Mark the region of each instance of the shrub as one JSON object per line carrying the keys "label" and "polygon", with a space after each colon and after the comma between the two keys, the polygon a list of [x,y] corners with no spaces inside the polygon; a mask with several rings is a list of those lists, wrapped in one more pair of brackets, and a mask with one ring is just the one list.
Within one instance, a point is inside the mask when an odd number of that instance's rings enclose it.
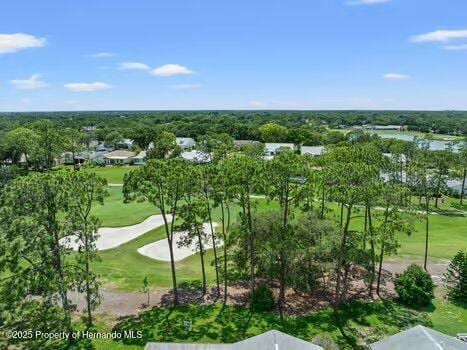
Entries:
{"label": "shrub", "polygon": [[251,298],[251,308],[256,311],[268,311],[272,310],[276,306],[276,302],[272,290],[268,286],[263,284],[258,286],[253,292]]}
{"label": "shrub", "polygon": [[326,335],[317,335],[310,341],[314,344],[320,346],[325,350],[339,350],[339,346],[336,344],[332,338]]}
{"label": "shrub", "polygon": [[434,297],[434,284],[430,275],[419,266],[415,264],[411,264],[402,274],[397,274],[395,282],[395,288],[401,302],[409,306],[416,307],[428,305]]}
{"label": "shrub", "polygon": [[447,271],[444,275],[444,282],[447,288],[448,292],[447,297],[453,301],[464,303],[467,303],[467,252],[459,251],[453,258],[448,266]]}

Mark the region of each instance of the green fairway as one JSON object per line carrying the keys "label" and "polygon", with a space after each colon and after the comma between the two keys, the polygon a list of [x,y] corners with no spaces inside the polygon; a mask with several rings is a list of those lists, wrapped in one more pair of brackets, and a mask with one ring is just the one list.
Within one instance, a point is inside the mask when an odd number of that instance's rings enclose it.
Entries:
{"label": "green fairway", "polygon": [[136,202],[124,203],[123,199],[122,188],[120,187],[109,187],[108,190],[109,195],[104,200],[104,205],[94,204],[93,208],[93,212],[102,222],[102,227],[115,227],[126,226],[136,224],[141,222],[151,215],[157,214],[159,213],[156,207],[150,203],[146,202]]}
{"label": "green fairway", "polygon": [[[94,264],[95,271],[100,275],[103,282],[106,284],[122,290],[137,291],[141,289],[143,279],[147,276],[152,289],[165,288],[170,288],[172,285],[170,263],[149,258],[138,253],[137,249],[142,246],[166,238],[163,226],[145,234],[129,242],[114,249],[99,252],[102,261]],[[179,283],[201,280],[201,274],[200,259],[198,254],[196,254],[176,263],[177,275],[177,279]],[[214,282],[214,271],[210,264],[212,260],[212,251],[210,250],[205,254],[208,280],[209,283]]]}
{"label": "green fairway", "polygon": [[[445,261],[449,260],[461,249],[467,249],[467,217],[463,216],[449,216],[445,215],[431,214],[429,217],[429,248],[428,252],[429,258],[434,261]],[[410,236],[403,234],[397,234],[396,236],[400,245],[397,255],[389,256],[385,257],[385,260],[407,260],[422,261],[425,247],[425,223],[424,218],[413,215],[414,223],[414,233]],[[364,225],[363,208],[356,208],[354,214],[355,218],[352,221],[351,228],[355,230],[363,230]],[[327,204],[328,211],[327,217],[339,223],[339,213],[338,206],[334,204]]]}
{"label": "green fairway", "polygon": [[[429,258],[436,261],[443,260],[450,260],[458,251],[467,249],[467,217],[462,217],[435,215],[430,215],[429,220],[429,247],[428,252]],[[425,246],[425,223],[418,220],[415,224],[416,231],[410,236],[399,234],[398,239],[401,246],[398,255],[390,258],[392,259],[399,259],[403,258],[414,259],[421,261],[423,257]]]}
{"label": "green fairway", "polygon": [[[273,329],[281,331],[310,342],[316,336],[324,336],[328,337],[345,349],[372,343],[407,328],[420,324],[433,328],[451,335],[464,331],[464,326],[467,319],[465,309],[448,303],[441,309],[439,300],[428,310],[419,311],[410,309],[390,301],[379,301],[377,302],[357,302],[344,306],[340,313],[342,328],[348,338],[344,337],[338,327],[332,311],[328,309],[306,316],[280,318],[276,312],[264,313],[252,312],[249,308],[228,306],[224,308],[219,304],[204,306],[192,306],[172,308],[156,308],[122,321],[114,328],[119,331],[130,330],[139,330],[143,332],[143,339],[128,339],[116,342],[120,345],[138,346],[142,349],[147,341],[166,342],[211,343],[233,343]],[[115,342],[109,341],[100,343],[97,348],[104,349]],[[192,329],[188,330],[184,326],[184,321],[192,321]],[[447,312],[455,313],[455,318],[450,319],[443,314]],[[445,320],[444,324],[439,321],[441,318]]]}
{"label": "green fairway", "polygon": [[123,179],[124,175],[132,170],[139,168],[136,166],[93,166],[91,167],[83,167],[83,170],[89,172],[93,172],[102,177],[106,179],[109,184],[123,184]]}
{"label": "green fairway", "polygon": [[[137,249],[146,244],[165,238],[165,232],[161,227],[123,245],[114,249],[100,252],[102,261],[95,266],[97,272],[101,275],[103,282],[118,289],[135,291],[139,290],[143,279],[147,276],[152,288],[171,288],[170,264],[145,257],[138,253]],[[467,219],[463,217],[453,217],[438,215],[430,215],[430,228],[429,257],[431,261],[448,261],[459,249],[467,249]],[[108,199],[106,205],[96,208],[96,212],[108,226],[117,226],[141,221],[148,216],[157,212],[155,207],[148,203],[134,203],[124,204],[119,198],[119,189],[112,187],[110,202]],[[421,262],[424,254],[424,222],[416,220],[415,225],[416,231],[410,236],[399,234],[398,238],[400,245],[399,254],[385,257],[385,260],[410,260]],[[196,281],[201,279],[201,272],[198,255],[194,255],[177,263],[177,277],[180,282]],[[206,256],[207,277],[209,283],[214,283],[214,274],[213,267],[209,264],[212,260],[212,251],[208,250]],[[277,208],[277,203],[273,202],[269,203],[265,200],[257,199],[257,210],[262,212]],[[352,227],[360,230],[363,225],[363,218],[356,218]],[[327,214],[328,218],[338,221],[337,212],[333,210]],[[232,207],[232,220],[236,221],[238,217],[238,207]],[[215,209],[213,215],[215,221],[219,219],[219,210]],[[335,209],[336,205],[329,205],[330,209]],[[122,214],[113,215],[118,207],[117,212]]]}

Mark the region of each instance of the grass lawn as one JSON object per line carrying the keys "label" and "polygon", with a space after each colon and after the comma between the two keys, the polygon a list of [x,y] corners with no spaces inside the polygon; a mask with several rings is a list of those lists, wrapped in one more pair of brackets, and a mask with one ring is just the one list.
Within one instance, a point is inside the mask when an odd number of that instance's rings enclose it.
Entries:
{"label": "grass lawn", "polygon": [[159,213],[156,207],[150,203],[146,202],[136,202],[124,203],[123,200],[122,187],[109,187],[108,190],[109,195],[104,200],[104,205],[94,204],[93,208],[93,212],[102,222],[102,227],[115,227],[126,226],[136,224],[141,222],[151,215],[157,214]]}
{"label": "grass lawn", "polygon": [[[353,345],[362,345],[371,343],[410,327],[419,324],[434,328],[452,335],[463,331],[467,317],[465,309],[448,303],[441,308],[438,301],[426,310],[413,310],[389,301],[378,301],[376,302],[355,302],[342,308],[340,315],[340,321],[345,338],[339,328],[331,310],[327,309],[305,317],[285,317],[282,321],[276,312],[252,312],[249,308],[228,306],[224,308],[219,304],[204,306],[192,306],[172,308],[156,308],[119,322],[114,329],[119,331],[130,330],[143,331],[143,338],[101,342],[95,345],[97,349],[114,348],[112,344],[143,347],[148,341],[167,342],[216,343],[232,343],[274,329],[282,331],[310,342],[315,336],[325,336],[332,339],[343,348],[349,348]],[[184,321],[192,321],[191,331],[184,327]],[[456,314],[456,318],[449,319],[445,313]]]}
{"label": "grass lawn", "polygon": [[[459,216],[451,216],[433,214],[429,216],[429,259],[433,261],[444,261],[449,260],[461,249],[467,249],[467,217]],[[389,256],[385,257],[385,260],[412,260],[420,262],[423,259],[425,246],[425,220],[414,218],[414,233],[410,236],[403,234],[396,234],[400,247],[397,255]],[[358,217],[352,220],[351,229],[358,230],[362,230],[364,226],[364,218],[359,216],[364,216],[363,208],[357,208],[353,215]],[[326,217],[339,222],[339,211],[337,205],[328,205],[326,207],[330,210]]]}
{"label": "grass lawn", "polygon": [[[145,234],[129,242],[114,249],[99,252],[102,261],[94,264],[94,269],[100,276],[103,283],[110,285],[118,289],[128,291],[139,291],[142,287],[142,281],[147,276],[152,289],[165,288],[171,288],[172,284],[170,263],[149,258],[138,253],[137,249],[142,246],[165,238],[165,232],[163,226]],[[177,275],[177,281],[180,283],[201,280],[201,271],[199,253],[176,263]],[[214,283],[215,279],[213,268],[209,265],[213,258],[211,250],[205,253],[208,283]]]}
{"label": "grass lawn", "polygon": [[136,166],[85,166],[82,170],[89,172],[93,172],[102,177],[106,179],[108,183],[113,184],[123,184],[123,179],[124,175],[132,170],[139,168]]}
{"label": "grass lawn", "polygon": [[[129,291],[137,291],[141,289],[142,280],[147,276],[153,289],[171,287],[170,264],[143,256],[137,252],[138,248],[146,244],[165,238],[165,230],[161,227],[148,233],[117,248],[100,252],[102,261],[95,265],[96,272],[100,274],[103,282],[118,289]],[[430,215],[430,228],[429,257],[431,261],[448,261],[459,249],[467,249],[467,217],[453,217],[438,215]],[[415,224],[416,231],[409,237],[401,234],[397,236],[400,244],[399,254],[385,257],[385,260],[412,260],[416,262],[422,262],[424,251],[424,223],[418,220]],[[113,215],[114,211],[110,209],[103,218],[105,223],[128,223],[130,219],[134,222],[155,212],[155,208],[147,203],[136,203],[124,204],[116,200],[116,205],[120,206],[121,215]],[[178,282],[189,282],[201,279],[199,255],[195,255],[176,263]],[[208,282],[214,283],[214,274],[213,267],[209,264],[212,260],[212,251],[208,250],[206,256],[206,262]],[[277,203],[269,203],[265,200],[258,199],[258,211],[264,212],[277,207]],[[331,211],[327,214],[329,218],[338,221],[336,205],[329,205]],[[352,227],[360,229],[363,225],[363,218],[356,218]],[[235,221],[238,217],[238,207],[232,207],[232,220]],[[216,209],[213,215],[214,221],[218,220],[220,212]],[[137,210],[136,206],[141,206],[141,213]],[[97,209],[106,211],[104,206]],[[118,191],[114,187],[111,191]]]}

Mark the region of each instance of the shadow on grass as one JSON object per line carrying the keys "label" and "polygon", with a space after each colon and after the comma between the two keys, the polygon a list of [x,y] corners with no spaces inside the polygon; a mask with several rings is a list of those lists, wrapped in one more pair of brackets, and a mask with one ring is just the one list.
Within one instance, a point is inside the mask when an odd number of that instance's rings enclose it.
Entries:
{"label": "shadow on grass", "polygon": [[406,328],[419,324],[430,326],[427,315],[422,312],[406,308],[391,301],[365,302],[360,301],[343,306],[336,315],[329,309],[314,313],[308,316],[298,317],[285,317],[281,320],[278,314],[270,312],[263,313],[253,312],[248,307],[230,306],[224,306],[220,303],[205,305],[193,305],[177,307],[166,307],[154,308],[138,315],[121,319],[113,330],[118,332],[131,331],[141,331],[143,335],[141,339],[132,339],[124,338],[120,340],[125,344],[144,345],[148,342],[221,343],[233,343],[269,330],[275,329],[305,340],[310,341],[314,336],[326,334],[335,340],[341,347],[357,349],[367,344]]}

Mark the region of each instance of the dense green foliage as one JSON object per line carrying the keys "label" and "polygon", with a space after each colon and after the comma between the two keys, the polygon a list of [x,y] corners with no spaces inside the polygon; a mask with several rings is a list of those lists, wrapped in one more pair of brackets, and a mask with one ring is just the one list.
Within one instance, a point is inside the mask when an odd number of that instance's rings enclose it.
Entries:
{"label": "dense green foliage", "polygon": [[444,281],[447,286],[448,292],[448,297],[453,301],[467,304],[467,252],[463,251],[459,251],[453,258],[450,263],[444,276]]}
{"label": "dense green foliage", "polygon": [[412,263],[402,274],[396,275],[395,288],[400,301],[408,306],[417,307],[428,305],[434,297],[434,284],[429,273],[425,271],[418,265]]}
{"label": "dense green foliage", "polygon": [[276,305],[276,301],[275,301],[273,292],[266,284],[262,284],[257,286],[255,290],[252,292],[250,304],[251,308],[256,311],[270,311],[274,309]]}

